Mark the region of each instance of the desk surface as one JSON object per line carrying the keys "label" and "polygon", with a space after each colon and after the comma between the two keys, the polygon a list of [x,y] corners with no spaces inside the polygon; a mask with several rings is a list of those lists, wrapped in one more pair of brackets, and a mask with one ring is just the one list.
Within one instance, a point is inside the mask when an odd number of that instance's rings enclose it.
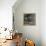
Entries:
{"label": "desk surface", "polygon": [[[16,44],[15,43],[15,39],[11,40],[6,40],[6,42],[2,43],[2,46],[15,46]],[[0,44],[1,46],[1,42]]]}

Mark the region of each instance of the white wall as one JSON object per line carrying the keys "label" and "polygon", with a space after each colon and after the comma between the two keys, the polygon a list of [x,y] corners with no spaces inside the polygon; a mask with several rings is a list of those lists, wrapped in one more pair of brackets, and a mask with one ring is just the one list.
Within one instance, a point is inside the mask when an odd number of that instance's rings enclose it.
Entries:
{"label": "white wall", "polygon": [[12,7],[16,1],[17,0],[0,0],[0,27],[6,27],[10,29],[12,28]]}
{"label": "white wall", "polygon": [[[17,32],[22,32],[24,34],[24,38],[28,37],[26,38],[31,39],[35,41],[36,45],[37,46],[42,46],[40,45],[41,43],[41,36],[40,32],[41,34],[40,27],[40,17],[41,13],[40,15],[41,7],[41,1],[39,0],[22,0],[24,1],[20,4],[22,5],[19,5],[16,9],[12,9],[16,12],[14,12],[15,20],[15,29],[19,31]],[[36,25],[34,26],[28,25],[30,26],[25,25],[27,26],[23,25],[24,15],[24,13],[35,13],[36,15]],[[14,4],[14,6],[15,6],[15,5]]]}
{"label": "white wall", "polygon": [[42,46],[46,46],[46,0],[42,0],[41,3],[41,17],[40,21],[41,25],[40,23],[41,27],[41,36],[42,40],[41,38],[42,42]]}

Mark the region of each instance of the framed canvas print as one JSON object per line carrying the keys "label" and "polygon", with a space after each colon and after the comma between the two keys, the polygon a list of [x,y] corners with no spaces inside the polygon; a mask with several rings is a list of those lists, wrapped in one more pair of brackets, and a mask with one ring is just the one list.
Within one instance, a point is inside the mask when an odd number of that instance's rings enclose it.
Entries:
{"label": "framed canvas print", "polygon": [[36,17],[35,13],[31,13],[27,14],[24,14],[24,25],[36,25]]}

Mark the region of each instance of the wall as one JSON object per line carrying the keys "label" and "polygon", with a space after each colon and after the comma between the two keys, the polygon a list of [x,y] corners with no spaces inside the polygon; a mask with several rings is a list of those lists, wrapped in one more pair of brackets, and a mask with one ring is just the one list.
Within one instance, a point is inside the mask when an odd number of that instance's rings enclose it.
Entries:
{"label": "wall", "polygon": [[6,27],[10,29],[12,28],[12,8],[13,4],[17,1],[15,0],[0,0],[0,27]]}
{"label": "wall", "polygon": [[40,22],[41,32],[41,36],[42,46],[46,46],[46,0],[42,0],[41,3],[41,13]]}
{"label": "wall", "polygon": [[[39,0],[23,0],[23,2],[21,2],[21,4],[17,6],[17,8],[14,7],[13,9],[15,22],[14,21],[15,27],[15,32],[17,29],[18,32],[22,32],[23,33],[23,37],[26,38],[34,40],[36,44],[36,46],[41,46],[41,36],[40,31],[41,33],[40,28],[40,17],[41,13],[40,15],[41,11],[40,13],[41,9],[41,1]],[[26,27],[23,23],[24,17],[24,13],[35,13],[36,15],[36,25],[34,26],[29,25],[28,27],[26,24]],[[14,6],[16,6],[15,4]]]}

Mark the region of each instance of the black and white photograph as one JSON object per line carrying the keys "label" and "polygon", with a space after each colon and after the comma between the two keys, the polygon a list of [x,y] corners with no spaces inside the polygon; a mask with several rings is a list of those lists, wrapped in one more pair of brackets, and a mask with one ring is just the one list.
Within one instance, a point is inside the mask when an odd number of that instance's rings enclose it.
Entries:
{"label": "black and white photograph", "polygon": [[35,25],[36,23],[36,14],[34,13],[30,13],[32,14],[24,14],[24,25]]}

